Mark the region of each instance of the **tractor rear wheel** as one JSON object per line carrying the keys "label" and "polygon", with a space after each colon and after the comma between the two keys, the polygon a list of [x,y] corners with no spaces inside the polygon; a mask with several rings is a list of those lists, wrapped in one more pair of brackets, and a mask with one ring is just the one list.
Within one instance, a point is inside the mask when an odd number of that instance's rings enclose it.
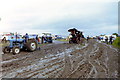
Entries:
{"label": "tractor rear wheel", "polygon": [[12,49],[14,55],[15,54],[19,54],[20,52],[20,48],[19,47],[15,47]]}
{"label": "tractor rear wheel", "polygon": [[2,49],[3,53],[10,53],[10,49],[7,47],[5,47]]}
{"label": "tractor rear wheel", "polygon": [[32,52],[36,50],[37,48],[37,42],[33,40],[31,40],[27,42],[26,45],[27,50]]}

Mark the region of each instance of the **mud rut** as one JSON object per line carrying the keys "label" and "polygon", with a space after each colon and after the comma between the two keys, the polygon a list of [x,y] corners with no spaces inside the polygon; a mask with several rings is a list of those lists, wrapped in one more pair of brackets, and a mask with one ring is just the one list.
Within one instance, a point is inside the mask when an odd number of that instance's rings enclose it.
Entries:
{"label": "mud rut", "polygon": [[76,44],[69,44],[65,43],[63,44],[58,44],[46,45],[42,46],[40,51],[36,51],[31,53],[29,52],[22,52],[19,54],[15,55],[9,54],[5,54],[3,55],[2,68],[2,74],[3,78],[117,78],[118,74],[118,50],[115,49],[105,44],[97,42],[95,40],[91,40],[83,46]]}

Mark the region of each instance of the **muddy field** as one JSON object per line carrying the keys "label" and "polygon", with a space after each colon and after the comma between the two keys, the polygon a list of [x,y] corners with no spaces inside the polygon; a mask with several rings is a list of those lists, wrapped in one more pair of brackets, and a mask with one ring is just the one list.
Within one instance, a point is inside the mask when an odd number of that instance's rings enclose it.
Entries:
{"label": "muddy field", "polygon": [[41,50],[38,50],[34,52],[27,52],[23,51],[19,54],[15,55],[9,54],[2,54],[2,74],[2,78],[117,78],[118,74],[118,50],[109,45],[107,45],[103,43],[98,42],[95,40],[90,40],[90,41],[85,43],[84,45],[74,44],[70,44],[62,42],[56,42],[52,44],[48,44],[41,46]]}

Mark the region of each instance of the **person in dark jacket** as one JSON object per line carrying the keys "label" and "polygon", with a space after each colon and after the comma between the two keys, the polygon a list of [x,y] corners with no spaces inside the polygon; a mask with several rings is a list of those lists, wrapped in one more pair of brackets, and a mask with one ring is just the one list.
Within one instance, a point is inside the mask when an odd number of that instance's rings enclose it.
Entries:
{"label": "person in dark jacket", "polygon": [[5,36],[1,41],[2,43],[6,43],[7,41]]}
{"label": "person in dark jacket", "polygon": [[105,41],[108,45],[108,38],[109,37],[105,36]]}
{"label": "person in dark jacket", "polygon": [[113,37],[111,35],[110,38],[109,43],[112,44],[113,42]]}
{"label": "person in dark jacket", "polygon": [[87,43],[89,41],[90,37],[88,35],[87,39]]}
{"label": "person in dark jacket", "polygon": [[29,38],[29,36],[27,32],[25,36],[24,35],[25,39],[26,44],[27,43]]}

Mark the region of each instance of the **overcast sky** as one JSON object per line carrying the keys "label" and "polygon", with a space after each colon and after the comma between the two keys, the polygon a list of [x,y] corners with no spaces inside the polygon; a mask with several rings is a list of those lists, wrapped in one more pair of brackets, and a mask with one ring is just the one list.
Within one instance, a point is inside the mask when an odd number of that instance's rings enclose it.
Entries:
{"label": "overcast sky", "polygon": [[54,34],[65,35],[66,35],[70,34],[66,31],[70,28],[76,28],[84,32],[85,36],[90,35],[111,34],[115,32],[118,32],[118,0],[0,0],[0,19],[1,17],[0,26],[0,32],[12,32],[27,33],[25,32],[32,33],[37,33],[50,32]]}

